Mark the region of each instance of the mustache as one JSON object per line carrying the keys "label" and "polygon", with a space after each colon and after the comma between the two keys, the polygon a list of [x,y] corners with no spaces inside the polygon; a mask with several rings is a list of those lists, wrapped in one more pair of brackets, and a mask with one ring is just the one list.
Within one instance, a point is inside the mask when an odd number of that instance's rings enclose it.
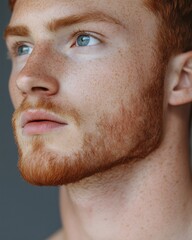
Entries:
{"label": "mustache", "polygon": [[15,111],[13,114],[12,119],[12,123],[14,123],[20,118],[22,113],[27,111],[30,110],[43,110],[49,112],[51,112],[55,114],[65,118],[67,116],[72,117],[78,125],[80,124],[81,120],[80,113],[75,108],[71,106],[71,104],[66,103],[62,106],[57,103],[54,103],[54,102],[47,99],[43,99],[31,102],[25,99],[21,104]]}

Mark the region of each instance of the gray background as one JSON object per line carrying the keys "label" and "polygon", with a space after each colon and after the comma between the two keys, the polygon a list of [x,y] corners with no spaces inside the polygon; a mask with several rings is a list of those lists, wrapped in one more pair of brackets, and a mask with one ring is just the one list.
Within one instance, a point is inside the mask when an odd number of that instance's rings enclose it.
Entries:
{"label": "gray background", "polygon": [[1,108],[0,117],[0,240],[42,240],[52,233],[60,227],[60,220],[58,206],[58,188],[37,187],[27,184],[20,176],[17,167],[17,151],[12,134],[11,123],[11,117],[13,110],[13,108],[8,95],[8,80],[11,67],[11,63],[7,58],[7,51],[2,37],[4,29],[9,20],[10,15],[7,0],[1,0],[0,5],[0,74],[0,110]]}

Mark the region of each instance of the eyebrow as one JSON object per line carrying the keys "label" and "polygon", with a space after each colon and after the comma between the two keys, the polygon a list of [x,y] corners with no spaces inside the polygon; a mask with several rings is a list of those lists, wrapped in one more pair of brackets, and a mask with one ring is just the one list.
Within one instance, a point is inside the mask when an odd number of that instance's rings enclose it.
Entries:
{"label": "eyebrow", "polygon": [[30,33],[29,29],[25,26],[19,25],[21,26],[9,26],[5,29],[4,33],[4,37],[5,39],[9,36],[16,36],[27,37],[31,34]]}
{"label": "eyebrow", "polygon": [[84,22],[106,22],[119,25],[122,25],[122,23],[117,19],[109,15],[99,11],[95,12],[92,12],[86,13],[79,15],[73,15],[71,16],[53,20],[49,23],[48,22],[47,28],[52,32],[58,31],[61,28]]}
{"label": "eyebrow", "polygon": [[[75,14],[68,17],[67,17],[56,19],[51,20],[46,26],[49,31],[54,32],[55,32],[62,28],[81,23],[86,22],[106,22],[114,24],[123,26],[123,24],[117,19],[109,15],[99,11],[95,11],[97,12],[92,12],[84,13],[79,15]],[[30,35],[30,31],[27,26],[21,25],[17,26],[9,26],[5,29],[4,33],[4,37],[5,39],[9,36],[16,36],[27,37]]]}

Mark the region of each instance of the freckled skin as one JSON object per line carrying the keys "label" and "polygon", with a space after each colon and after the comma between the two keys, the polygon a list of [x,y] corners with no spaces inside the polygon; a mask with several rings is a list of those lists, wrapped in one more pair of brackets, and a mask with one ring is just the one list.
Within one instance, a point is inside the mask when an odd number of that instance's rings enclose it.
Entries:
{"label": "freckled skin", "polygon": [[[146,8],[141,0],[114,1],[108,0],[100,0],[96,1],[88,0],[57,0],[57,4],[52,0],[31,1],[17,0],[11,20],[10,25],[26,25],[30,31],[30,37],[14,37],[6,39],[9,50],[14,41],[23,41],[31,46],[33,50],[31,54],[18,57],[12,57],[13,65],[9,86],[12,100],[16,110],[13,116],[13,125],[19,152],[19,166],[21,173],[26,180],[33,184],[42,185],[62,185],[60,197],[61,205],[61,217],[65,227],[65,231],[58,235],[57,239],[74,240],[123,240],[190,240],[190,234],[191,218],[189,214],[192,208],[190,203],[191,195],[191,183],[188,160],[188,132],[187,123],[189,115],[189,107],[174,108],[168,104],[168,99],[174,79],[169,79],[169,67],[166,73],[166,66],[158,47],[158,19]],[[29,108],[44,109],[49,112],[54,112],[68,123],[67,127],[46,134],[30,137],[23,134],[20,124],[21,114]],[[52,19],[93,10],[102,11],[118,19],[123,25],[111,24],[102,22],[82,23],[77,26],[71,26],[54,33],[49,32],[46,28],[46,23]],[[94,46],[78,47],[74,45],[76,39],[73,34],[79,30],[94,33],[96,38],[100,39],[100,43]],[[189,219],[186,224],[185,219]]]}
{"label": "freckled skin", "polygon": [[[135,31],[133,27],[105,24],[107,30],[105,34],[107,38],[104,42],[86,49],[66,48],[63,43],[60,47],[60,35],[48,34],[45,25],[44,15],[40,15],[41,3],[28,3],[23,5],[23,1],[18,1],[11,20],[11,24],[21,24],[26,17],[30,19],[31,15],[27,12],[23,13],[23,9],[30,9],[30,4],[41,20],[37,23],[33,20],[30,27],[31,37],[34,47],[33,51],[29,58],[25,60],[24,66],[15,61],[16,67],[13,67],[12,76],[10,82],[10,91],[16,107],[20,105],[24,99],[25,103],[34,102],[34,107],[37,101],[39,106],[42,101],[55,103],[61,106],[59,113],[65,118],[67,114],[64,109],[66,104],[70,106],[71,110],[77,110],[82,121],[79,127],[69,122],[68,129],[64,129],[48,137],[38,137],[34,140],[22,136],[21,130],[18,119],[23,110],[23,105],[16,111],[13,123],[15,127],[18,144],[22,153],[19,164],[22,175],[31,183],[43,185],[59,185],[77,181],[125,162],[129,163],[137,159],[143,158],[158,146],[161,138],[163,99],[163,82],[161,74],[162,64],[154,63],[157,53],[151,50],[145,39],[141,42],[139,52],[137,49],[135,40],[133,36]],[[76,12],[77,6],[66,1],[62,6],[63,12],[59,6],[54,11],[47,5],[46,15],[51,19],[55,17],[55,11],[58,10],[58,17],[62,17],[68,8]],[[36,141],[40,141],[44,146],[43,150],[25,146],[27,141],[30,147]],[[47,96],[41,89],[42,86],[48,88],[51,96]],[[23,96],[15,97],[14,92],[18,90],[25,92]],[[69,26],[62,34],[68,37],[70,30]],[[145,62],[150,62],[151,68],[145,69]],[[146,24],[142,30],[141,36],[145,35]],[[88,8],[92,9],[95,4],[88,3]],[[148,36],[155,43],[154,35]],[[103,3],[99,2],[99,10],[103,7]],[[21,12],[23,17],[18,18],[17,14]],[[93,24],[89,23],[87,28],[92,28]],[[29,154],[33,161],[26,159]],[[140,18],[132,21],[140,23]],[[155,69],[155,74],[151,74],[151,69]],[[108,12],[113,13],[113,9],[109,8]],[[105,26],[101,22],[98,26]],[[129,7],[134,7],[132,2]],[[36,30],[36,24],[38,24],[38,30]],[[33,93],[32,88],[37,89]],[[53,177],[49,176],[52,171]],[[120,21],[124,22],[122,16]],[[48,162],[52,163],[47,167]],[[154,25],[155,20],[150,25]]]}

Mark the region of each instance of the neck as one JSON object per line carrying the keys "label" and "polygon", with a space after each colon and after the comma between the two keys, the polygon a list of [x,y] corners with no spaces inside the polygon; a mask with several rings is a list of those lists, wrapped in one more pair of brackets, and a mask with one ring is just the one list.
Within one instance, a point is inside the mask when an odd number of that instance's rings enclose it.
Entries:
{"label": "neck", "polygon": [[190,239],[191,218],[190,215],[192,208],[191,200],[192,196],[191,177],[189,169],[189,151],[187,131],[186,130],[180,138],[172,137],[174,145],[167,136],[159,148],[152,153],[145,159],[138,161],[133,164],[129,164],[116,167],[107,172],[98,174],[89,178],[83,180],[78,183],[69,185],[60,189],[61,214],[63,223],[65,226],[65,240],[109,240],[113,239],[120,240],[124,239],[135,240],[152,240],[156,239],[161,240],[167,239],[172,240]]}

